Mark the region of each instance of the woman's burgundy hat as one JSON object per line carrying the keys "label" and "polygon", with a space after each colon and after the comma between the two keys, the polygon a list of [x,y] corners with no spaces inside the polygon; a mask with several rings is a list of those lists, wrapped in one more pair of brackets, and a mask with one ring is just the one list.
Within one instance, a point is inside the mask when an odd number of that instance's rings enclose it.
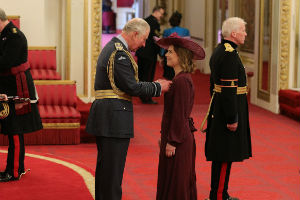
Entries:
{"label": "woman's burgundy hat", "polygon": [[200,60],[204,59],[205,57],[205,52],[203,48],[198,44],[189,38],[177,36],[179,35],[175,32],[176,33],[172,33],[169,37],[165,38],[154,38],[156,41],[157,45],[167,50],[170,45],[174,45],[182,47],[190,50],[193,54],[193,59]]}

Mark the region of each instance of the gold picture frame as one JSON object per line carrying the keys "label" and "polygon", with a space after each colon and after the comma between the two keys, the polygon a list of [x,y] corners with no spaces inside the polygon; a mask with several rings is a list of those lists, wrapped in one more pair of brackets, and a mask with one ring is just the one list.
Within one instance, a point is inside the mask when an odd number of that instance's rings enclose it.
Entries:
{"label": "gold picture frame", "polygon": [[247,36],[244,44],[239,47],[240,51],[246,52],[249,53],[254,53],[254,49],[255,43],[254,45],[255,39],[255,2],[257,1],[253,0],[237,0],[236,3],[236,15],[241,18],[244,19],[247,24],[246,25]]}
{"label": "gold picture frame", "polygon": [[258,98],[268,102],[270,101],[270,78],[271,64],[272,32],[272,0],[261,0],[260,3],[260,20],[259,43],[259,56],[258,63],[258,94],[257,92]]}

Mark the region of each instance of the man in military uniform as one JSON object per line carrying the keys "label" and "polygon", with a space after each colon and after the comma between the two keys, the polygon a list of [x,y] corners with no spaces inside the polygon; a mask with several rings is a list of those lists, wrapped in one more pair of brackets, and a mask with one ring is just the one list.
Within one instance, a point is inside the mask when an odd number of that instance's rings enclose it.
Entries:
{"label": "man in military uniform", "polygon": [[214,51],[210,60],[211,75],[210,80],[210,88],[212,99],[208,115],[208,119],[206,135],[205,152],[207,161],[212,161],[211,172],[211,188],[209,200],[232,200],[237,199],[228,195],[228,185],[231,167],[232,162],[239,162],[252,156],[248,109],[247,96],[247,83],[245,69],[240,59],[236,49],[238,45],[243,44],[246,36],[245,22],[242,18],[233,17],[224,21],[222,27],[222,34],[224,38]]}
{"label": "man in military uniform", "polygon": [[[150,82],[154,80],[154,77],[157,60],[157,56],[160,50],[159,46],[156,44],[153,38],[154,36],[159,37],[160,33],[160,26],[159,22],[164,13],[164,9],[160,6],[155,6],[153,10],[152,14],[146,18],[145,17],[145,21],[149,24],[150,28],[150,32],[148,38],[147,38],[145,47],[141,47],[141,48],[137,50],[136,55],[138,59],[139,75],[139,80],[144,81],[150,81]],[[142,103],[149,104],[157,104],[157,102],[153,101],[151,97],[142,96],[140,97],[142,102]]]}
{"label": "man in military uniform", "polygon": [[144,46],[149,33],[149,26],[145,20],[138,18],[134,18],[125,25],[121,34],[111,40],[103,49],[98,59],[94,88],[95,88],[95,100],[92,105],[86,127],[87,132],[96,136],[96,140],[98,152],[95,181],[96,200],[120,200],[122,196],[122,189],[121,187],[127,152],[130,140],[134,136],[133,131],[133,113],[132,96],[160,96],[162,91],[168,90],[170,82],[165,80],[159,80],[155,82],[139,82],[138,77],[138,67],[129,51],[136,51],[139,47]]}
{"label": "man in military uniform", "polygon": [[8,21],[5,13],[0,7],[0,89],[0,93],[9,96],[16,96],[20,99],[27,99],[27,102],[21,102],[9,101],[5,104],[9,111],[8,116],[0,120],[0,123],[2,128],[1,133],[8,135],[9,143],[6,169],[4,172],[0,172],[0,182],[3,182],[15,180],[19,180],[25,172],[24,162],[25,156],[24,138],[22,134],[28,133],[42,129],[42,124],[36,103],[37,101],[35,88],[27,60],[28,49],[26,37],[24,35],[13,23]]}

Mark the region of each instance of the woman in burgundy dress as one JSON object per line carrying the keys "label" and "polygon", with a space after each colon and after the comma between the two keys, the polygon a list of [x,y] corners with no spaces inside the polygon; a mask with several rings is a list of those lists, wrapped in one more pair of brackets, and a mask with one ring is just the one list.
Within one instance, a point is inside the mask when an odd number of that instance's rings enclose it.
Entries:
{"label": "woman in burgundy dress", "polygon": [[168,92],[165,93],[164,98],[164,110],[161,127],[161,131],[160,150],[158,172],[157,192],[156,199],[159,200],[193,200],[197,199],[196,179],[195,168],[195,162],[196,146],[193,132],[197,130],[193,127],[193,121],[190,115],[192,111],[194,100],[194,88],[192,79],[190,73],[194,71],[193,59],[204,59],[205,53],[201,46],[189,39],[185,38],[180,38],[176,33],[166,38],[160,39],[156,42],[159,46],[168,50],[166,56],[168,66],[174,67],[175,75],[172,84]]}

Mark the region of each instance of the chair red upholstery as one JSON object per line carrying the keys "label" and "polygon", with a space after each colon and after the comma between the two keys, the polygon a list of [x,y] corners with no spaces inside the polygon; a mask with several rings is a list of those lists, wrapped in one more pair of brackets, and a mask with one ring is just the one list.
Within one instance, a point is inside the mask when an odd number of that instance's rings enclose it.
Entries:
{"label": "chair red upholstery", "polygon": [[288,116],[298,121],[300,121],[300,91],[292,90],[286,89],[288,90],[280,90],[279,93],[279,97],[280,113]]}
{"label": "chair red upholstery", "polygon": [[7,16],[7,19],[13,23],[16,27],[20,29],[20,16]]}
{"label": "chair red upholstery", "polygon": [[44,129],[42,134],[48,136],[47,139],[41,139],[44,144],[80,144],[80,120],[81,116],[79,112],[76,108],[77,104],[76,85],[75,81],[61,80],[40,80],[35,82],[36,87],[39,98],[39,102],[38,106],[40,113],[41,118],[43,123]]}
{"label": "chair red upholstery", "polygon": [[43,123],[80,123],[80,114],[76,107],[77,103],[76,86],[75,81],[35,81],[37,92],[39,96],[39,102],[38,106]]}
{"label": "chair red upholstery", "polygon": [[57,70],[56,59],[56,48],[54,47],[29,47],[28,52],[28,61],[30,65],[32,76],[34,80],[60,80],[61,78],[60,74],[55,70]]}
{"label": "chair red upholstery", "polygon": [[[39,98],[38,106],[44,129],[33,133],[25,134],[24,136],[25,144],[80,144],[80,122],[81,116],[79,112],[76,108],[77,104],[76,85],[75,81],[49,80],[47,81],[43,80],[35,81],[36,88]],[[0,145],[7,145],[8,143],[7,137],[0,134]]]}

